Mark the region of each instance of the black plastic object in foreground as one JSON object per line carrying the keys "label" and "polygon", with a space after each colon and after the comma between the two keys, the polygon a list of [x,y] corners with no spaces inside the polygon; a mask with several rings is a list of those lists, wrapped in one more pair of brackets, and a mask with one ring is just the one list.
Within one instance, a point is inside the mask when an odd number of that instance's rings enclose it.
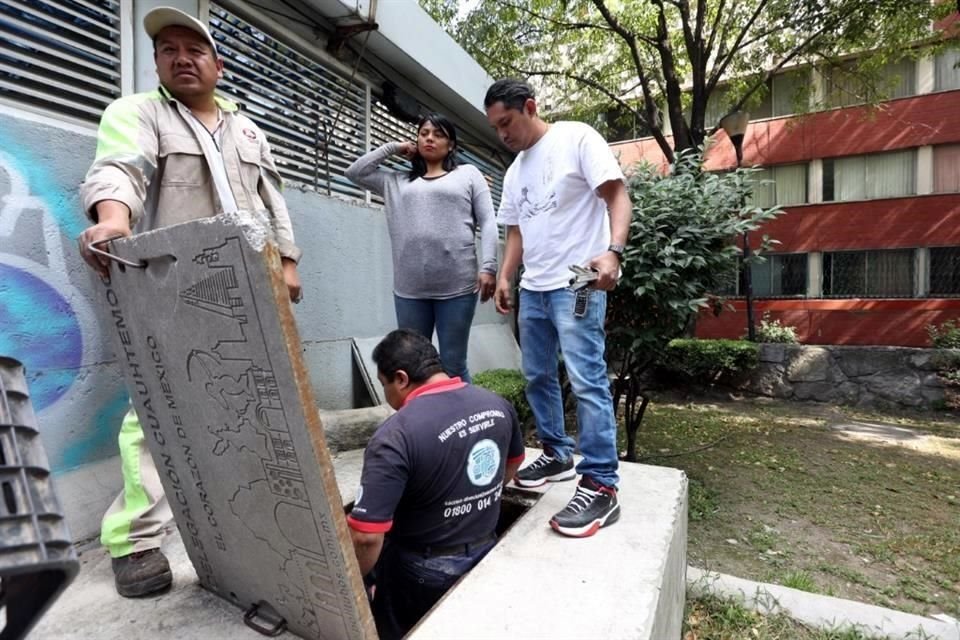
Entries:
{"label": "black plastic object in foreground", "polygon": [[30,400],[22,365],[16,360],[0,356],[0,608],[5,614],[5,624],[0,631],[0,640],[11,640],[23,638],[76,575],[79,565],[63,515],[52,485],[48,461],[39,437],[37,422]]}

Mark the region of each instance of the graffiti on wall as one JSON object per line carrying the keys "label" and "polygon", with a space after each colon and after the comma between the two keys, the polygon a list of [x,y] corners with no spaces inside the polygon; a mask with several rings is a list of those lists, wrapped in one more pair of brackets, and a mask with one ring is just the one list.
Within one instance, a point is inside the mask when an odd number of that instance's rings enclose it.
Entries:
{"label": "graffiti on wall", "polygon": [[0,129],[0,353],[20,360],[26,367],[32,402],[41,427],[41,435],[53,469],[68,469],[115,452],[116,427],[127,405],[125,392],[112,377],[105,376],[107,355],[92,302],[92,282],[76,253],[74,239],[86,225],[77,205],[76,186],[79,179],[55,175],[38,159],[32,157],[28,145]]}

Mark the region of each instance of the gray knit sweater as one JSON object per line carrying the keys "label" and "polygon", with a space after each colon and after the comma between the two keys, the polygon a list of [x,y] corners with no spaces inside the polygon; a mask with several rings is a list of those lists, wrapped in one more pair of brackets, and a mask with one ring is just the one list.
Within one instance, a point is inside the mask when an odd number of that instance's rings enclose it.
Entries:
{"label": "gray knit sweater", "polygon": [[497,270],[498,234],[491,197],[486,180],[477,168],[471,165],[460,165],[453,171],[439,178],[409,180],[408,174],[381,167],[380,163],[398,151],[400,144],[393,141],[358,158],[345,172],[351,181],[384,197],[388,227],[392,248],[395,295],[407,298],[447,299],[476,291],[478,271],[476,235],[479,227],[482,260],[480,270],[495,275]]}

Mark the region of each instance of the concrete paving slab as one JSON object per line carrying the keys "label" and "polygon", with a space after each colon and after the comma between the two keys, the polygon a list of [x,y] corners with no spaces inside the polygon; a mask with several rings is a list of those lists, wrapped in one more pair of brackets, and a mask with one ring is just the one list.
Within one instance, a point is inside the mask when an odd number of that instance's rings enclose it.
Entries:
{"label": "concrete paving slab", "polygon": [[[81,554],[81,568],[79,576],[41,620],[30,637],[37,640],[149,640],[171,638],[182,640],[253,640],[265,637],[244,625],[241,610],[201,586],[178,531],[174,531],[165,541],[163,549],[170,561],[175,583],[170,591],[159,596],[142,599],[127,599],[119,597],[114,590],[113,575],[108,555],[99,545],[89,546]],[[356,450],[333,456],[333,464],[338,484],[344,488],[343,503],[352,501],[359,483],[362,461],[362,451]],[[279,638],[295,638],[294,634],[284,633]],[[237,562],[243,562],[243,558],[233,558]]]}
{"label": "concrete paving slab", "polygon": [[253,228],[241,227],[221,216],[179,225],[112,242],[114,252],[129,261],[127,268],[114,268],[101,290],[128,388],[189,555],[203,586],[251,613],[251,621],[268,630],[283,619],[293,632],[307,637],[358,640],[376,635],[346,523],[319,414],[306,368],[276,248]]}
{"label": "concrete paving slab", "polygon": [[[564,538],[547,525],[551,516],[564,507],[576,488],[574,482],[553,483],[541,488],[538,502],[514,524],[492,551],[443,599],[408,637],[412,640],[488,640],[494,638],[549,638],[557,640],[590,638],[644,640],[673,640],[680,639],[685,593],[687,509],[687,479],[680,470],[622,462],[620,499],[622,514],[619,522],[586,539]],[[540,451],[528,450],[528,460],[533,460]]]}

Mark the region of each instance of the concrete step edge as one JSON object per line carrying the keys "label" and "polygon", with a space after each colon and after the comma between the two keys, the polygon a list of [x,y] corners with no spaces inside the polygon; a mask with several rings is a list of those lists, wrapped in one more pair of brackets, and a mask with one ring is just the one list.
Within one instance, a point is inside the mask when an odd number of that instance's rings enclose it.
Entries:
{"label": "concrete step edge", "polygon": [[762,614],[782,613],[808,626],[830,630],[853,628],[868,636],[893,640],[960,640],[960,622],[917,615],[845,599],[802,591],[774,584],[757,582],[690,566],[687,570],[687,586],[689,594],[695,596],[715,596],[736,601],[749,609]]}

